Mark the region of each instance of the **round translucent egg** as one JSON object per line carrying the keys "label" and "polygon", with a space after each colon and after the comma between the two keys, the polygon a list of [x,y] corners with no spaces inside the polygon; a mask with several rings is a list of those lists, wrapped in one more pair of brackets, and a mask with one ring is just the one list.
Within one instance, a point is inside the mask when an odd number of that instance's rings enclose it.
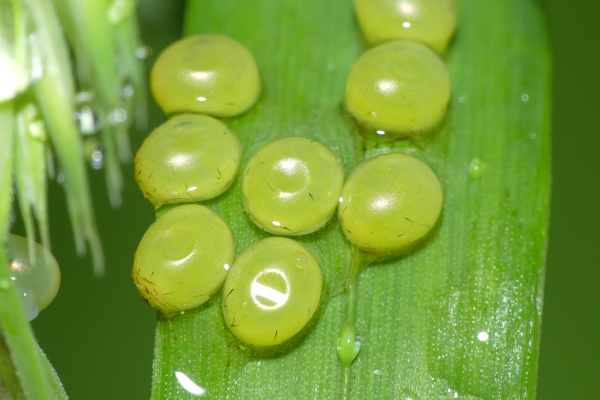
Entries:
{"label": "round translucent egg", "polygon": [[348,112],[359,124],[374,134],[385,135],[395,138],[401,138],[426,133],[434,129],[443,119],[450,96],[450,80],[445,65],[437,55],[424,45],[407,41],[396,41],[380,45],[365,52],[351,70],[347,83],[345,104]]}
{"label": "round translucent egg", "polygon": [[[56,296],[60,287],[61,277],[60,270],[57,261],[49,251],[40,244],[32,242],[34,248],[32,252],[29,251],[29,243],[28,239],[14,234],[10,234],[7,241],[7,253],[10,263],[11,278],[14,282],[21,295],[22,302],[26,313],[30,320],[37,316],[38,312],[46,308],[53,300]],[[30,258],[33,253],[34,259]]]}
{"label": "round translucent egg", "polygon": [[318,260],[305,246],[291,239],[279,237],[272,237],[260,240],[247,248],[237,258],[224,284],[222,294],[222,308],[225,322],[232,333],[243,342],[253,346],[264,347],[280,344],[298,334],[308,323],[318,307],[323,284],[322,272]]}
{"label": "round translucent egg", "polygon": [[238,173],[241,149],[237,136],[224,124],[218,120],[209,116],[194,114],[181,114],[171,118],[153,131],[146,139],[138,151],[135,160],[135,178],[145,197],[157,208],[164,204],[200,201],[216,197],[229,188]]}
{"label": "round translucent egg", "polygon": [[255,104],[259,97],[261,86],[257,65],[251,53],[240,43],[226,36],[214,34],[204,34],[188,37],[177,41],[162,52],[152,68],[150,76],[150,86],[155,100],[166,114],[185,112],[193,112],[223,117],[235,116],[243,113]]}
{"label": "round translucent egg", "polygon": [[343,189],[338,208],[339,221],[344,233],[353,245],[366,252],[382,256],[392,256],[409,250],[432,230],[441,212],[443,199],[441,186],[434,172],[423,162],[415,157],[400,153],[392,153],[368,159],[357,166],[348,179]]}
{"label": "round translucent egg", "polygon": [[455,31],[457,22],[456,10],[453,0],[353,0],[358,21],[366,41],[370,44],[377,44],[387,41],[401,39],[407,39],[421,42],[440,52],[444,51]]}
{"label": "round translucent egg", "polygon": [[268,232],[281,235],[302,235],[314,232],[326,224],[334,213],[343,184],[343,169],[340,159],[328,148],[322,144],[313,140],[297,137],[292,137],[272,141],[259,148],[249,161],[242,179],[243,202],[250,219],[258,226]]}
{"label": "round translucent egg", "polygon": [[233,233],[228,224],[216,213],[207,207],[194,204],[188,204],[175,207],[162,213],[148,229],[144,235],[135,254],[132,276],[135,285],[142,296],[150,305],[168,315],[196,307],[210,299],[221,286],[235,257],[236,245]]}

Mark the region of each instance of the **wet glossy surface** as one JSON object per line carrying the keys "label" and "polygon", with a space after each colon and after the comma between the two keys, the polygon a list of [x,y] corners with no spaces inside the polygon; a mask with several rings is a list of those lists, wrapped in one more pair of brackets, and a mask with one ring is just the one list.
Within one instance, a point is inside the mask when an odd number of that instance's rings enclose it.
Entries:
{"label": "wet glossy surface", "polygon": [[180,385],[191,395],[201,397],[206,394],[206,390],[195,382],[187,375],[181,371],[176,371],[175,376]]}
{"label": "wet glossy surface", "polygon": [[256,346],[271,346],[281,343],[297,334],[310,320],[318,306],[323,284],[322,272],[318,261],[308,249],[299,243],[287,238],[271,237],[259,241],[250,246],[238,256],[223,286],[223,313],[226,324],[233,334],[245,343]]}
{"label": "wet glossy surface", "polygon": [[260,94],[260,79],[256,63],[252,55],[242,44],[226,36],[205,34],[193,36],[177,41],[162,52],[156,61],[151,71],[150,82],[152,93],[156,101],[166,114],[188,111],[223,117],[239,115],[254,105]]}
{"label": "wet glossy surface", "polygon": [[399,153],[392,153],[369,159],[357,166],[345,184],[338,208],[339,221],[346,236],[354,245],[368,252],[383,255],[393,255],[409,248],[429,233],[440,215],[443,198],[441,186],[435,174],[425,163],[414,157]]}
{"label": "wet glossy surface", "polygon": [[302,235],[316,231],[328,222],[334,212],[343,183],[343,169],[340,159],[325,146],[318,142],[303,138],[293,137],[277,140],[263,145],[252,157],[245,171],[242,182],[242,189],[244,205],[249,217],[257,226],[271,233],[282,235]]}
{"label": "wet glossy surface", "polygon": [[178,206],[161,214],[145,233],[135,254],[132,275],[135,284],[142,297],[152,306],[169,315],[201,305],[212,297],[221,286],[235,257],[236,245],[232,231],[226,222],[216,213],[207,207],[193,204]]}
{"label": "wet glossy surface", "polygon": [[135,178],[144,195],[156,208],[164,204],[200,201],[216,197],[229,188],[238,173],[241,150],[238,138],[227,126],[215,118],[194,114],[181,114],[170,119],[154,130],[146,139],[140,148],[135,159]]}
{"label": "wet glossy surface", "polygon": [[457,19],[454,0],[354,0],[355,12],[364,36],[369,44],[378,44],[386,41],[400,39],[409,39],[424,43],[439,52],[444,51],[456,28]]}
{"label": "wet glossy surface", "polygon": [[10,234],[7,243],[7,253],[10,260],[11,278],[15,283],[20,293],[27,316],[30,320],[34,318],[40,310],[44,309],[53,301],[57,294],[60,286],[61,278],[60,270],[57,262],[51,253],[38,243],[34,243],[34,251],[35,263],[31,258],[29,252],[27,239],[18,235]]}
{"label": "wet glossy surface", "polygon": [[362,126],[375,135],[386,135],[399,138],[427,133],[435,128],[443,119],[450,96],[450,79],[445,66],[440,58],[428,48],[417,43],[402,41],[395,41],[378,46],[364,53],[352,69],[347,82],[346,93],[346,110]]}

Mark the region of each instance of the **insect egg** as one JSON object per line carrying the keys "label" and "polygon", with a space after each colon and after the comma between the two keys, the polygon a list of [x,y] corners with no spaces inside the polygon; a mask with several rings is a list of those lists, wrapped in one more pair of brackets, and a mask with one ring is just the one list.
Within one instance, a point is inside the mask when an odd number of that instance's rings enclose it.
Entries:
{"label": "insect egg", "polygon": [[216,213],[207,207],[194,204],[188,204],[175,207],[162,213],[148,229],[142,239],[135,254],[132,275],[133,281],[143,298],[152,306],[168,315],[199,306],[211,298],[221,286],[235,257],[236,245],[233,233],[227,223]]}
{"label": "insect egg", "polygon": [[30,319],[35,318],[39,312],[47,307],[57,295],[60,286],[61,278],[60,270],[57,261],[47,249],[38,243],[33,243],[34,249],[35,262],[30,258],[29,243],[28,239],[14,234],[10,234],[7,243],[7,252],[10,262],[11,277],[21,294],[22,301],[26,312]]}
{"label": "insect egg", "polygon": [[418,41],[430,46],[438,52],[444,51],[455,30],[457,21],[456,12],[453,0],[354,0],[356,15],[366,40],[371,44],[376,44],[391,40],[402,39],[408,39]]}
{"label": "insect egg", "polygon": [[316,231],[328,222],[335,210],[344,179],[341,160],[325,146],[313,140],[295,137],[272,141],[259,148],[249,161],[242,179],[242,190],[244,206],[251,220],[259,227],[271,233],[282,235],[302,235]]}
{"label": "insect egg", "polygon": [[253,346],[264,347],[280,344],[298,334],[306,325],[314,314],[319,303],[323,282],[321,267],[315,256],[303,245],[291,239],[279,237],[272,237],[260,240],[247,248],[238,256],[223,286],[222,308],[225,322],[233,334],[242,341]]}
{"label": "insect egg", "polygon": [[238,138],[225,124],[212,117],[195,114],[182,114],[173,117],[154,130],[146,139],[138,151],[135,160],[135,178],[145,197],[157,208],[164,204],[201,201],[221,195],[232,184],[238,171],[241,150]]}
{"label": "insect egg", "polygon": [[240,43],[223,35],[205,34],[185,38],[174,43],[161,53],[151,70],[150,83],[153,96],[165,114],[184,112],[193,112],[223,117],[229,117],[241,114],[254,105],[260,95],[260,79],[256,63],[251,53]]}
{"label": "insect egg", "polygon": [[365,252],[387,257],[409,250],[432,230],[441,212],[443,197],[441,186],[434,172],[423,162],[415,157],[399,153],[391,153],[369,159],[358,165],[347,180],[342,192],[343,201],[338,206],[339,221],[343,231],[352,244]]}
{"label": "insect egg", "polygon": [[347,83],[345,105],[348,112],[363,127],[378,134],[387,134],[391,137],[400,138],[425,133],[434,129],[442,121],[450,96],[450,79],[445,66],[437,54],[421,44],[407,41],[396,41],[380,45],[364,53],[351,70]]}

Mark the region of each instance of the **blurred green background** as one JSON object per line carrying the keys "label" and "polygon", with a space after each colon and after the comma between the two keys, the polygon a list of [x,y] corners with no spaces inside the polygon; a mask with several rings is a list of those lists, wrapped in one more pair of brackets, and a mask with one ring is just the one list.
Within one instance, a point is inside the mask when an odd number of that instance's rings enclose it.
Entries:
{"label": "blurred green background", "polygon": [[[540,0],[547,13],[554,53],[553,106],[553,185],[550,236],[547,268],[538,392],[539,400],[570,399],[594,399],[600,397],[600,267],[600,163],[597,154],[600,149],[600,76],[598,44],[600,37],[600,2],[585,0]],[[63,277],[62,287],[55,302],[32,323],[39,341],[58,373],[71,399],[149,399],[150,392],[154,334],[156,313],[141,300],[129,277],[134,251],[146,228],[153,220],[152,207],[142,197],[132,178],[126,180],[123,208],[115,210],[108,205],[103,173],[92,172],[96,213],[106,252],[107,274],[103,280],[94,279],[89,258],[76,257],[62,190],[56,183],[50,187],[50,213],[53,251],[61,266]],[[180,35],[183,4],[180,0],[144,0],[141,11],[145,41],[158,52]],[[160,123],[162,114],[152,103],[150,127]],[[147,133],[132,132],[132,148],[138,148]],[[126,177],[133,177],[133,166],[129,163],[124,172]]]}

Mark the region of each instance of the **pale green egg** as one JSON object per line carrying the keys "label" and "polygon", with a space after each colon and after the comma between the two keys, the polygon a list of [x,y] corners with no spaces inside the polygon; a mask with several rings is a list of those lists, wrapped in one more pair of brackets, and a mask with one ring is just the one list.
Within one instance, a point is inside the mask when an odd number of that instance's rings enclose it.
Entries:
{"label": "pale green egg", "polygon": [[457,20],[455,5],[453,0],[354,0],[356,15],[365,38],[369,44],[377,44],[387,41],[401,39],[406,39],[418,41],[430,46],[438,52],[445,50],[456,28]]}
{"label": "pale green egg", "polygon": [[221,286],[235,257],[236,245],[233,233],[229,226],[217,213],[202,205],[188,204],[175,207],[161,214],[145,233],[135,254],[132,275],[134,283],[143,298],[153,307],[169,315],[199,306],[211,298]]}
{"label": "pale green egg", "polygon": [[222,308],[225,322],[232,333],[243,342],[258,347],[265,347],[279,344],[298,334],[308,323],[318,307],[323,284],[321,267],[315,256],[303,245],[291,239],[279,237],[272,237],[260,240],[247,248],[238,256],[224,284],[222,294]]}
{"label": "pale green egg", "polygon": [[138,151],[135,160],[135,178],[145,197],[157,208],[165,204],[201,201],[216,197],[229,188],[238,173],[241,149],[237,136],[223,123],[212,117],[195,114],[181,114],[171,118],[153,131],[146,139]]}
{"label": "pale green egg", "polygon": [[364,53],[351,70],[347,83],[345,104],[348,112],[358,123],[374,135],[386,135],[393,138],[401,138],[426,133],[434,129],[444,117],[450,96],[450,80],[445,65],[435,53],[423,45],[407,41],[396,41],[380,45]]}
{"label": "pale green egg", "polygon": [[338,208],[339,221],[343,231],[352,244],[361,250],[380,256],[392,256],[409,250],[429,233],[436,223],[441,212],[443,199],[442,188],[434,172],[423,162],[415,157],[400,153],[391,153],[369,159],[358,165],[352,173],[343,188]]}
{"label": "pale green egg", "polygon": [[272,141],[259,148],[249,161],[242,179],[242,190],[244,206],[251,220],[258,226],[268,232],[281,235],[302,235],[314,232],[326,224],[334,213],[343,184],[343,169],[340,159],[328,148],[322,144],[313,140],[297,137],[292,137]]}
{"label": "pale green egg", "polygon": [[171,45],[160,54],[153,67],[150,76],[150,86],[155,100],[166,114],[185,112],[193,112],[223,117],[235,116],[243,113],[255,104],[259,97],[261,88],[260,79],[257,65],[251,53],[240,43],[226,36],[214,34],[204,34],[184,38]]}
{"label": "pale green egg", "polygon": [[[46,308],[53,300],[56,296],[60,287],[61,275],[58,263],[51,253],[44,247],[38,243],[32,242],[34,247],[33,252],[29,252],[29,243],[28,239],[14,234],[10,234],[7,241],[7,253],[10,263],[11,277],[20,293],[24,307],[29,319],[34,319],[38,312]],[[34,259],[29,256],[33,253]]]}

